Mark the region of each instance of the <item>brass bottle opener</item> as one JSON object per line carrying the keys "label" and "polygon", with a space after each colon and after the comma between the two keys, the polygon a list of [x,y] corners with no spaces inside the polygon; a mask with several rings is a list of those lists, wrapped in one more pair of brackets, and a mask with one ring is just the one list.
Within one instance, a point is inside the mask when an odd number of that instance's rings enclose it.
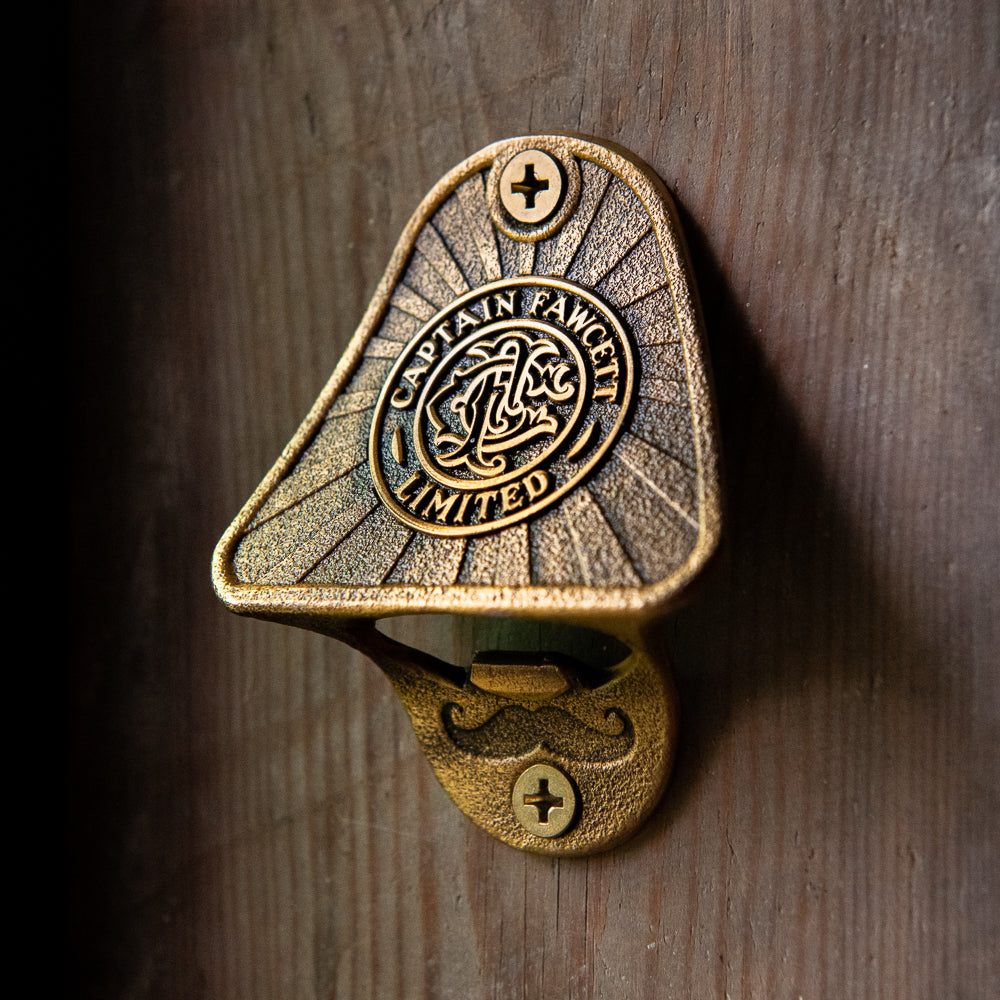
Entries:
{"label": "brass bottle opener", "polygon": [[[216,593],[235,612],[331,634],[369,655],[390,677],[440,783],[472,820],[509,845],[539,853],[577,855],[608,848],[632,833],[657,803],[670,772],[676,733],[675,694],[652,623],[676,603],[717,547],[720,525],[716,432],[702,331],[679,225],[668,193],[650,169],[618,147],[570,136],[542,135],[499,141],[466,160],[435,185],[407,226],[360,326],[326,387],[286,450],[221,540],[213,558]],[[374,627],[379,618],[432,612],[481,617],[470,662],[453,663],[394,641]]]}

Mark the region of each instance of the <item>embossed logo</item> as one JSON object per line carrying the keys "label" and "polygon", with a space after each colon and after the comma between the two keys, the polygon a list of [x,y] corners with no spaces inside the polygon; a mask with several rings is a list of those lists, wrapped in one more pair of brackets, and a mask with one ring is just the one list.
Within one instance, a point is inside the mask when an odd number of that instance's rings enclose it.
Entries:
{"label": "embossed logo", "polygon": [[524,277],[491,283],[459,298],[427,323],[401,354],[379,394],[370,435],[371,470],[380,497],[401,521],[420,530],[437,535],[472,535],[499,529],[544,509],[575,486],[597,464],[613,442],[627,414],[635,384],[633,348],[621,322],[594,292],[559,278]]}

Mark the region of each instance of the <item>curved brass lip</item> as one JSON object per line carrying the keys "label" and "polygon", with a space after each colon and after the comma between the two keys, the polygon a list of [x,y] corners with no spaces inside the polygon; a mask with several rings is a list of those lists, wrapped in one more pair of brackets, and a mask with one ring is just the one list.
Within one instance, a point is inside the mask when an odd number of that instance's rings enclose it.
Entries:
{"label": "curved brass lip", "polygon": [[[635,623],[661,614],[680,602],[684,591],[715,553],[721,537],[721,511],[715,414],[710,394],[708,360],[693,280],[673,202],[665,186],[650,168],[619,146],[574,135],[551,133],[505,139],[485,147],[449,171],[429,192],[406,225],[359,326],[321,394],[278,459],[222,537],[213,554],[212,577],[217,596],[234,612],[268,618],[371,619],[419,611],[476,614],[511,614],[558,620],[606,620],[612,634],[630,634]],[[686,562],[664,579],[636,587],[540,586],[506,587],[454,584],[447,586],[382,585],[375,587],[326,587],[311,585],[264,585],[239,583],[231,566],[235,548],[250,521],[311,440],[332,403],[362,360],[365,346],[377,330],[419,234],[443,199],[468,177],[488,167],[500,154],[542,143],[563,148],[572,155],[598,164],[628,184],[640,199],[648,215],[662,255],[682,339],[694,425],[699,495],[697,540]]]}

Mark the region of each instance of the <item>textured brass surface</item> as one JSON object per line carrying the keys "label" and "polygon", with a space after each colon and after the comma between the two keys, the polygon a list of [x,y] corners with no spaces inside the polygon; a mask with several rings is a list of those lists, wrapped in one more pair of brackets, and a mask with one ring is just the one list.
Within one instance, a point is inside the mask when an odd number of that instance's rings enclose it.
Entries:
{"label": "textured brass surface", "polygon": [[[720,523],[715,426],[703,339],[682,239],[668,194],[653,174],[623,150],[583,138],[549,135],[500,141],[469,158],[440,180],[408,224],[361,325],[324,391],[284,453],[219,543],[212,566],[216,591],[233,611],[334,634],[368,653],[392,680],[439,780],[472,820],[513,846],[550,853],[586,853],[622,840],[654,806],[668,775],[675,731],[674,699],[665,665],[652,657],[642,629],[677,602],[717,547]],[[526,617],[589,625],[618,638],[633,651],[616,669],[598,679],[562,651],[528,648],[502,657],[486,644],[470,665],[445,663],[390,641],[364,623],[386,616],[429,612]],[[535,763],[557,767],[577,791],[572,824],[555,837],[532,833],[510,810],[514,784]]]}
{"label": "textured brass surface", "polygon": [[491,221],[499,232],[518,242],[534,242],[552,237],[567,221],[577,206],[581,190],[581,174],[578,157],[564,144],[551,142],[551,137],[539,137],[546,149],[537,148],[531,138],[513,139],[496,145],[492,166],[486,177],[486,198]]}
{"label": "textured brass surface", "polygon": [[571,685],[563,670],[553,664],[540,664],[536,658],[522,657],[516,662],[485,662],[478,657],[473,661],[469,674],[469,683],[484,691],[530,702],[548,700],[565,692]]}

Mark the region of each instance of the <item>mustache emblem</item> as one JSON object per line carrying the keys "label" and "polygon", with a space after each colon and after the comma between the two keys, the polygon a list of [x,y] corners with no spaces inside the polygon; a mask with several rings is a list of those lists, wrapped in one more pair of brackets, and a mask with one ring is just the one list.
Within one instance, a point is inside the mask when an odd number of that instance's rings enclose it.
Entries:
{"label": "mustache emblem", "polygon": [[607,721],[619,723],[615,731],[609,733],[590,727],[565,710],[552,706],[544,706],[533,711],[518,705],[504,707],[479,726],[466,729],[457,724],[465,711],[456,703],[448,703],[443,708],[442,719],[448,735],[458,748],[476,756],[488,758],[522,757],[540,747],[568,759],[607,763],[624,758],[634,745],[634,727],[628,716],[620,709],[610,709],[604,714]]}

